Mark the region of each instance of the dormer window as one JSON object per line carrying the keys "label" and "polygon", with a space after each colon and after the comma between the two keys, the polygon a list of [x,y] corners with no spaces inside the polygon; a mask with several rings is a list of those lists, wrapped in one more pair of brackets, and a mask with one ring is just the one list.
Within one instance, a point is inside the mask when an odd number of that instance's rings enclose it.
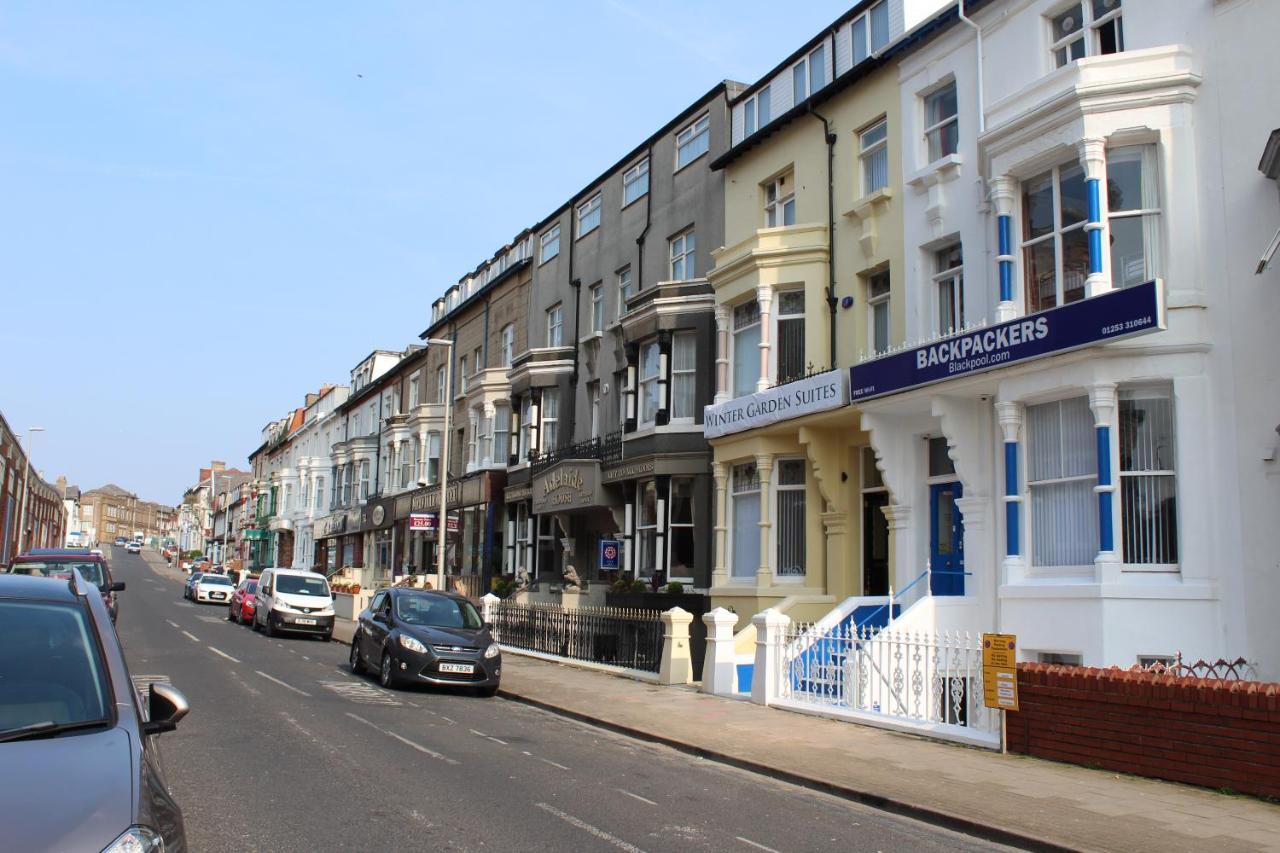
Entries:
{"label": "dormer window", "polygon": [[744,102],[743,110],[744,120],[744,136],[748,136],[770,123],[771,119],[771,91],[770,86],[765,86]]}
{"label": "dormer window", "polygon": [[1071,62],[1087,56],[1106,55],[1124,51],[1121,9],[1121,0],[1085,0],[1070,5],[1050,19],[1051,31],[1051,50],[1056,67],[1061,67]]}
{"label": "dormer window", "polygon": [[825,86],[828,81],[826,62],[826,45],[824,41],[818,45],[805,57],[792,67],[793,89],[793,103],[798,104]]}

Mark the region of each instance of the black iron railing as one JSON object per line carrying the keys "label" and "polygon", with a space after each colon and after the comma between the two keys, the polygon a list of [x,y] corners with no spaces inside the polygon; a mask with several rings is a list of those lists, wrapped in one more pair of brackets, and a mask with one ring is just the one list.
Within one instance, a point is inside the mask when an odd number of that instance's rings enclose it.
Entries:
{"label": "black iron railing", "polygon": [[598,460],[606,464],[621,461],[622,457],[622,432],[618,430],[605,436],[590,439],[540,454],[531,463],[532,472],[536,474],[561,461],[587,459]]}
{"label": "black iron railing", "polygon": [[826,366],[819,366],[809,361],[807,366],[802,370],[795,371],[779,377],[775,387],[781,386],[812,377],[824,373],[830,372],[833,368]]}
{"label": "black iron railing", "polygon": [[517,604],[504,602],[494,607],[490,615],[493,634],[497,642],[516,648],[570,659],[605,664],[655,673],[659,671],[663,642],[663,627],[659,612],[619,608],[597,607],[567,608],[553,604]]}

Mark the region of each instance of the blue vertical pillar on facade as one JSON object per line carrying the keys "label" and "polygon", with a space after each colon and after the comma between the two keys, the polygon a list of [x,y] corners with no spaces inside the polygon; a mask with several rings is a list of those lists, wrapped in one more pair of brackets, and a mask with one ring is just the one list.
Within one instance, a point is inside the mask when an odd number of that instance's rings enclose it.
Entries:
{"label": "blue vertical pillar on facade", "polygon": [[1114,536],[1112,520],[1112,504],[1113,490],[1110,451],[1110,426],[1099,424],[1095,428],[1097,446],[1099,529],[1099,551],[1110,552],[1114,551]]}
{"label": "blue vertical pillar on facade", "polygon": [[1108,200],[1104,192],[1106,185],[1106,153],[1105,140],[1098,138],[1085,138],[1078,143],[1080,162],[1085,174],[1088,214],[1085,228],[1088,240],[1088,274],[1086,280],[1086,296],[1095,296],[1110,290],[1111,286],[1107,268],[1106,243],[1105,234],[1109,209]]}
{"label": "blue vertical pillar on facade", "polygon": [[1103,271],[1102,256],[1102,232],[1100,194],[1101,181],[1097,178],[1091,178],[1086,181],[1086,188],[1088,203],[1088,221],[1085,226],[1088,236],[1089,258],[1089,264],[1088,268],[1090,276],[1101,275]]}
{"label": "blue vertical pillar on facade", "polygon": [[1005,471],[1004,494],[1006,534],[1006,564],[1010,561],[1017,562],[1021,561],[1020,488],[1018,468],[1020,432],[1023,420],[1023,408],[1018,402],[1000,401],[994,405],[1004,441],[1004,461]]}
{"label": "blue vertical pillar on facade", "polygon": [[996,321],[1001,322],[1013,319],[1017,314],[1014,283],[1013,225],[1012,216],[1018,188],[1015,180],[1006,174],[991,179],[989,198],[995,210],[998,248],[997,260],[999,277],[999,299],[996,312]]}

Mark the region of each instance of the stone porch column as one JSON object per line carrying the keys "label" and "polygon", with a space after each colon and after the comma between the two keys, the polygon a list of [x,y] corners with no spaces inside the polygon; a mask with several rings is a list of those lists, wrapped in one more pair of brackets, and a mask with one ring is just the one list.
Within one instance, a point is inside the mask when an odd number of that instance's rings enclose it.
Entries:
{"label": "stone porch column", "polygon": [[728,401],[731,397],[729,386],[729,323],[730,313],[728,307],[717,303],[714,310],[717,331],[716,340],[716,378],[714,403],[718,404]]}
{"label": "stone porch column", "polygon": [[890,546],[893,550],[891,588],[899,591],[918,577],[925,570],[923,565],[916,566],[915,531],[911,526],[912,518],[912,506],[905,504],[892,504],[881,509],[887,520],[890,533]]}
{"label": "stone porch column", "polygon": [[728,575],[726,567],[727,523],[727,492],[728,466],[722,462],[712,462],[712,469],[715,492],[715,518],[713,548],[713,565],[711,583],[712,588],[722,586],[728,582]]}
{"label": "stone porch column", "polygon": [[826,539],[826,559],[824,585],[826,593],[840,600],[855,594],[854,589],[862,588],[848,572],[847,553],[849,530],[849,513],[845,511],[830,511],[820,513]]}
{"label": "stone porch column", "polygon": [[760,484],[760,561],[756,575],[756,588],[765,588],[773,585],[773,577],[770,556],[771,534],[771,514],[770,485],[774,456],[770,454],[760,454],[756,456],[757,472]]}
{"label": "stone porch column", "polygon": [[773,295],[772,286],[762,285],[757,287],[757,301],[759,306],[761,327],[759,348],[760,356],[760,373],[757,383],[757,392],[766,390],[771,386],[769,366],[771,342],[771,307]]}

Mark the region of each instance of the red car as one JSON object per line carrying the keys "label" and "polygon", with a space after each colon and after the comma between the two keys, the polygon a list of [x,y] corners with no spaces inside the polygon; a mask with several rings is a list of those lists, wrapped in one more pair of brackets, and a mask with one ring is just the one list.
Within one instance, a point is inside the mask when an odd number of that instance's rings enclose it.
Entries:
{"label": "red car", "polygon": [[257,578],[249,578],[240,582],[233,593],[228,605],[228,620],[240,624],[253,623],[255,611],[255,595],[258,583]]}

